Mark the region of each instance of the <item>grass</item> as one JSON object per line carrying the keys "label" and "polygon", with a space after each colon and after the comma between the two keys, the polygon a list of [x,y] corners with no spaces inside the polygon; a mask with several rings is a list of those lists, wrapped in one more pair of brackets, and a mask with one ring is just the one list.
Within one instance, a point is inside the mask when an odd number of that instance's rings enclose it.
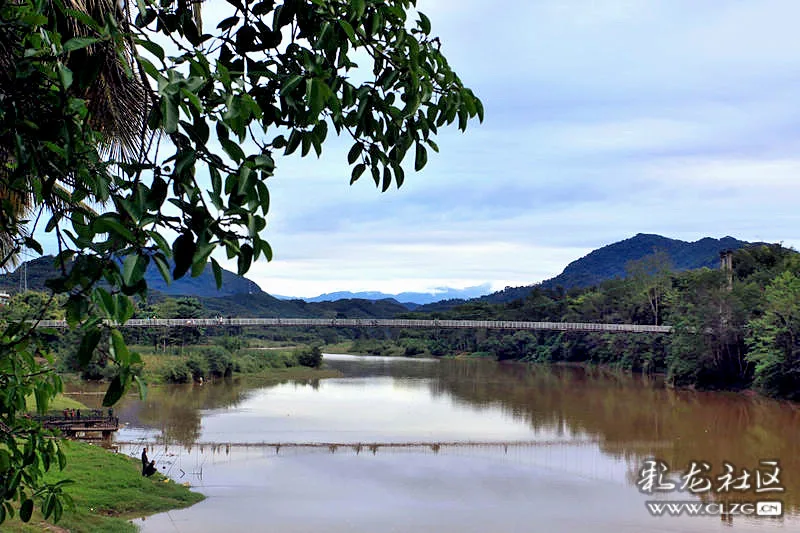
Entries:
{"label": "grass", "polygon": [[[61,394],[58,394],[50,403],[48,406],[48,411],[61,411],[65,409],[89,409],[86,405],[76,400]],[[35,412],[37,407],[35,398],[32,394],[31,396],[26,397],[26,410],[30,412]]]}
{"label": "grass", "polygon": [[66,511],[56,527],[44,521],[42,515],[36,512],[28,525],[16,518],[1,525],[3,532],[24,533],[38,531],[69,531],[73,533],[117,533],[134,532],[138,529],[127,520],[169,510],[187,507],[201,500],[205,497],[157,473],[150,478],[142,477],[140,461],[102,448],[79,442],[64,441],[64,448],[68,463],[64,471],[47,473],[47,481],[52,483],[64,479],[70,479],[76,482],[66,488],[74,502],[74,509]]}
{"label": "grass", "polygon": [[339,354],[349,354],[358,355],[353,352],[353,341],[346,341],[333,344],[327,344],[321,347],[321,348],[324,353]]}
{"label": "grass", "polygon": [[[284,346],[275,346],[267,348],[259,347],[242,348],[231,356],[237,364],[238,371],[234,372],[235,377],[251,377],[280,380],[287,379],[320,379],[332,377],[341,377],[340,373],[336,371],[298,366],[295,353],[297,349]],[[166,370],[175,365],[189,360],[195,354],[206,348],[214,347],[214,345],[192,345],[182,349],[171,347],[165,352],[154,352],[151,346],[131,346],[131,349],[140,353],[143,363],[142,377],[150,384],[164,383]]]}

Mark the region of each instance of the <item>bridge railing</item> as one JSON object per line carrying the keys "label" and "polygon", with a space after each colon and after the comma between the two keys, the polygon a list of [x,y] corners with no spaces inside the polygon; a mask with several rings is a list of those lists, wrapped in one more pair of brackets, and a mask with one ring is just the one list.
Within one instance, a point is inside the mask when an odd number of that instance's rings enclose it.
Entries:
{"label": "bridge railing", "polygon": [[[358,327],[403,328],[481,329],[567,331],[618,333],[633,333],[664,334],[672,332],[672,326],[595,323],[511,321],[463,320],[381,319],[335,319],[313,318],[206,318],[202,319],[132,319],[121,326],[126,327],[157,328],[162,327],[218,327],[241,326],[276,327]],[[67,327],[66,322],[61,320],[41,320],[38,327],[61,328]]]}

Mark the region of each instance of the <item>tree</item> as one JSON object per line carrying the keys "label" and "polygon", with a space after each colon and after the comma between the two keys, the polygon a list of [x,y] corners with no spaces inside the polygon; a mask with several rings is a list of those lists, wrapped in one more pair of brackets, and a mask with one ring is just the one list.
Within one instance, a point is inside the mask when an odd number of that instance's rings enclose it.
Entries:
{"label": "tree", "polygon": [[777,276],[767,287],[764,293],[765,305],[764,316],[749,321],[747,342],[750,348],[747,359],[755,365],[754,386],[771,395],[795,400],[800,398],[800,277],[788,271]]}
{"label": "tree", "polygon": [[635,261],[629,261],[626,265],[626,273],[633,283],[640,295],[644,297],[648,302],[654,325],[659,325],[661,320],[661,309],[663,305],[664,296],[669,287],[670,273],[672,269],[672,262],[670,257],[665,251],[657,250],[654,253]]}
{"label": "tree", "polygon": [[[85,10],[61,1],[21,0],[0,5],[0,232],[5,265],[18,251],[44,252],[33,236],[40,227],[56,237],[58,276],[46,283],[52,295],[31,322],[11,321],[4,326],[0,344],[0,522],[17,507],[27,520],[37,499],[46,517],[59,518],[63,506],[62,485],[45,486],[41,474],[53,464],[65,464],[57,441],[47,440],[39,424],[21,416],[25,396],[34,392],[41,412],[62,386],[50,364],[41,362],[48,351],[42,331],[34,326],[59,295],[66,295],[63,311],[70,326],[82,335],[77,360],[87,365],[102,339],[108,339],[109,360],[117,369],[103,402],[112,406],[134,381],[142,388],[134,371],[142,359],[126,347],[119,326],[135,313],[131,297],[146,295],[145,269],[154,262],[166,281],[203,272],[209,260],[219,286],[222,272],[212,253],[219,248],[238,261],[238,274],[245,274],[254,260],[273,257],[269,243],[261,237],[270,203],[267,181],[276,169],[275,154],[320,154],[330,131],[353,138],[347,161],[352,165],[351,184],[367,172],[382,190],[403,184],[406,155],[412,154],[414,170],[423,169],[439,128],[457,121],[463,131],[472,117],[483,118],[482,104],[451,69],[424,13],[408,21],[416,0],[227,0],[213,5],[230,11],[210,34],[203,31],[192,2],[139,0],[135,5],[99,0],[87,0]],[[138,104],[130,109],[106,107],[121,100],[106,97],[121,89]],[[135,125],[124,132],[108,125]],[[124,119],[105,120],[104,112]]]}

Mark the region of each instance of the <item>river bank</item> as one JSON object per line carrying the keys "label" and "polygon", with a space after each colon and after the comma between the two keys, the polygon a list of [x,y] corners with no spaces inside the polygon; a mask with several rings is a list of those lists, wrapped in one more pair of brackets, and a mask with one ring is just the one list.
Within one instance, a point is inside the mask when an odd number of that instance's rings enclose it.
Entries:
{"label": "river bank", "polygon": [[4,522],[1,530],[16,533],[28,533],[46,531],[81,533],[119,533],[136,532],[138,528],[128,521],[165,511],[187,507],[204,499],[202,495],[157,473],[149,478],[141,476],[141,464],[137,459],[96,446],[80,442],[66,441],[63,444],[68,463],[63,471],[51,470],[46,476],[47,482],[54,483],[68,478],[75,482],[65,489],[74,501],[73,509],[65,508],[64,515],[57,525],[44,521],[42,515],[37,510],[29,523],[24,524],[17,518]]}

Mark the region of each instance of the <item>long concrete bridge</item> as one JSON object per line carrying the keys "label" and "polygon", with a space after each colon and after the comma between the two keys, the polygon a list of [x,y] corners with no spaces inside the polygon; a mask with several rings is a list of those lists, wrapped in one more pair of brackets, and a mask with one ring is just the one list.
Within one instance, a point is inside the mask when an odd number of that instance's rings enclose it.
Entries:
{"label": "long concrete bridge", "polygon": [[[208,318],[204,319],[132,319],[120,326],[134,328],[164,328],[187,327],[221,328],[234,326],[243,327],[339,327],[384,328],[459,329],[536,330],[543,331],[567,331],[617,333],[667,334],[673,330],[671,326],[595,323],[545,322],[517,321],[453,320],[383,319],[334,319],[312,318]],[[67,327],[66,321],[58,320],[41,320],[38,327],[63,328]]]}

